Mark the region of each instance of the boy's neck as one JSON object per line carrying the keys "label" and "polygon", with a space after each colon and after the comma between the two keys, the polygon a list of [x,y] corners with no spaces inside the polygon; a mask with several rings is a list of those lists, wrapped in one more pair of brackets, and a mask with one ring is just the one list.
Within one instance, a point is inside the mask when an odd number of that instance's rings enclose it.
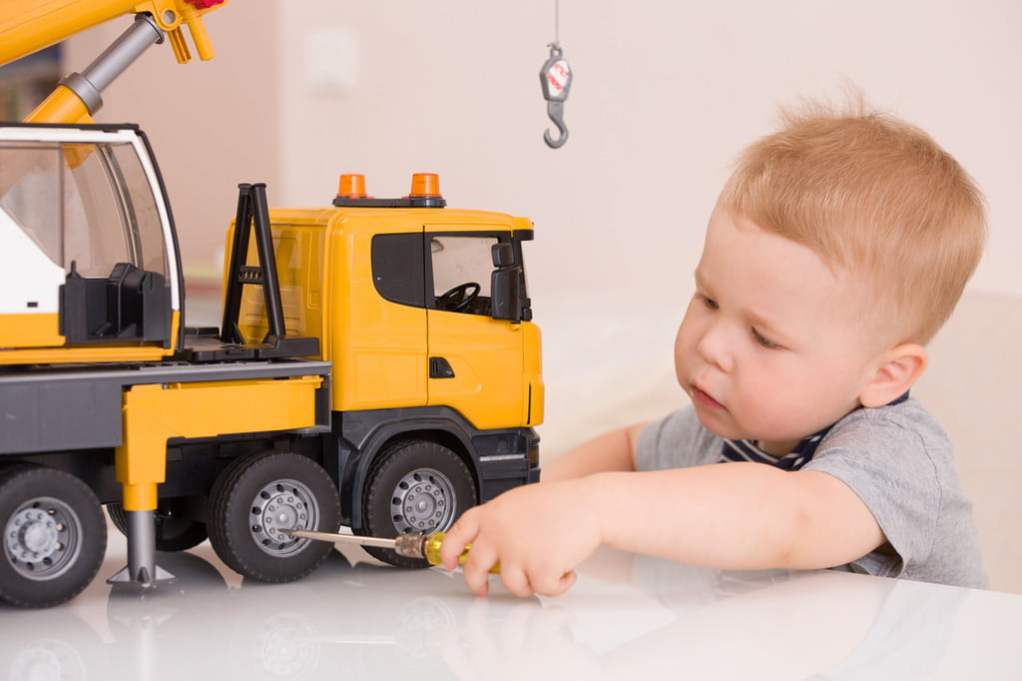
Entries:
{"label": "boy's neck", "polygon": [[801,440],[783,441],[771,441],[757,440],[754,444],[764,451],[772,455],[779,457],[786,455],[792,452]]}

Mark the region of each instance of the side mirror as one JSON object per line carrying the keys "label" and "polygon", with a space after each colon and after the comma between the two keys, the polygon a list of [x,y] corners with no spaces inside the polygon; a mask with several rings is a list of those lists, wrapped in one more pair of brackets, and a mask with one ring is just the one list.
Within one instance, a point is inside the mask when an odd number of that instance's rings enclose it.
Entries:
{"label": "side mirror", "polygon": [[514,251],[511,243],[503,242],[494,245],[491,250],[491,255],[494,267],[499,268],[510,267],[514,265]]}
{"label": "side mirror", "polygon": [[509,320],[517,324],[522,321],[523,299],[523,289],[521,272],[519,268],[511,267],[505,267],[493,271],[491,275],[491,315],[492,319]]}

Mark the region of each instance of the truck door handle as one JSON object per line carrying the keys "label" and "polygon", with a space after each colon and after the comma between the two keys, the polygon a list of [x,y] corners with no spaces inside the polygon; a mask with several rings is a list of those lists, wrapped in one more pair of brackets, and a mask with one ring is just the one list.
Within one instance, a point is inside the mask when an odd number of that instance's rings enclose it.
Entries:
{"label": "truck door handle", "polygon": [[429,357],[429,378],[440,379],[454,378],[455,374],[452,367],[446,359],[442,357]]}

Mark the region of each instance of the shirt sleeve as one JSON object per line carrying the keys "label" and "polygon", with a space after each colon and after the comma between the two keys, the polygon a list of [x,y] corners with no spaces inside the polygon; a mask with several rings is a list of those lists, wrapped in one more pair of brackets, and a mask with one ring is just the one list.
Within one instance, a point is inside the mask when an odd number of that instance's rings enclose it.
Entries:
{"label": "shirt sleeve", "polygon": [[[635,454],[635,468],[639,471],[645,471],[695,466],[717,460],[713,455],[715,442],[720,441],[700,423],[692,407],[688,406],[651,423],[641,431]],[[719,455],[720,447],[719,443],[715,448]]]}
{"label": "shirt sleeve", "polygon": [[932,552],[936,533],[936,525],[941,504],[941,488],[936,466],[921,435],[903,424],[880,417],[859,419],[829,433],[812,460],[802,469],[821,471],[841,480],[859,497],[877,521],[889,544],[851,563],[849,567],[875,575],[897,577],[909,566],[926,561]]}

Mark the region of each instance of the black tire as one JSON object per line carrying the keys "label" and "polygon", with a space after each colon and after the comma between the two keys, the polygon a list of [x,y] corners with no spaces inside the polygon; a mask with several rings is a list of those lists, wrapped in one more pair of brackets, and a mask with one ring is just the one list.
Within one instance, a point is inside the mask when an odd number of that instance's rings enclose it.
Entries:
{"label": "black tire", "polygon": [[279,533],[281,529],[307,529],[336,533],[340,524],[341,512],[336,484],[326,471],[312,459],[298,454],[272,452],[247,457],[228,466],[218,479],[211,494],[208,527],[211,544],[219,557],[229,566],[244,576],[258,581],[275,583],[295,581],[312,572],[333,551],[330,543],[303,539],[292,540]]}
{"label": "black tire", "polygon": [[206,526],[211,544],[221,559],[229,567],[236,572],[241,572],[241,568],[228,553],[222,554],[216,550],[216,546],[227,546],[227,539],[223,532],[226,526],[222,523],[214,523],[211,519],[215,513],[216,500],[225,498],[225,491],[234,487],[236,481],[237,473],[249,463],[252,457],[248,456],[240,456],[230,461],[220,473],[214,482],[207,501],[207,522]]}
{"label": "black tire", "polygon": [[[173,552],[182,551],[197,546],[207,539],[206,524],[188,519],[171,516],[163,513],[159,507],[154,514],[155,522],[156,551]],[[112,523],[124,536],[128,535],[128,522],[126,513],[121,503],[114,502],[107,504],[106,508]]]}
{"label": "black tire", "polygon": [[104,558],[107,541],[106,524],[99,501],[90,488],[78,478],[65,472],[41,466],[13,466],[0,474],[0,540],[0,600],[18,607],[43,608],[66,602],[86,588],[96,576]]}
{"label": "black tire", "polygon": [[[461,457],[450,449],[434,442],[408,439],[387,447],[380,455],[367,480],[363,501],[363,528],[356,528],[356,533],[364,536],[395,537],[399,534],[413,531],[430,532],[447,530],[462,513],[476,504],[478,499],[473,475]],[[388,549],[366,547],[367,552],[382,561],[398,567],[411,568],[430,567],[425,560],[403,557]],[[421,488],[426,494],[425,508],[413,508],[413,513],[404,512],[409,506],[408,496],[413,493],[415,488]],[[401,484],[413,484],[413,489],[402,488]]]}

